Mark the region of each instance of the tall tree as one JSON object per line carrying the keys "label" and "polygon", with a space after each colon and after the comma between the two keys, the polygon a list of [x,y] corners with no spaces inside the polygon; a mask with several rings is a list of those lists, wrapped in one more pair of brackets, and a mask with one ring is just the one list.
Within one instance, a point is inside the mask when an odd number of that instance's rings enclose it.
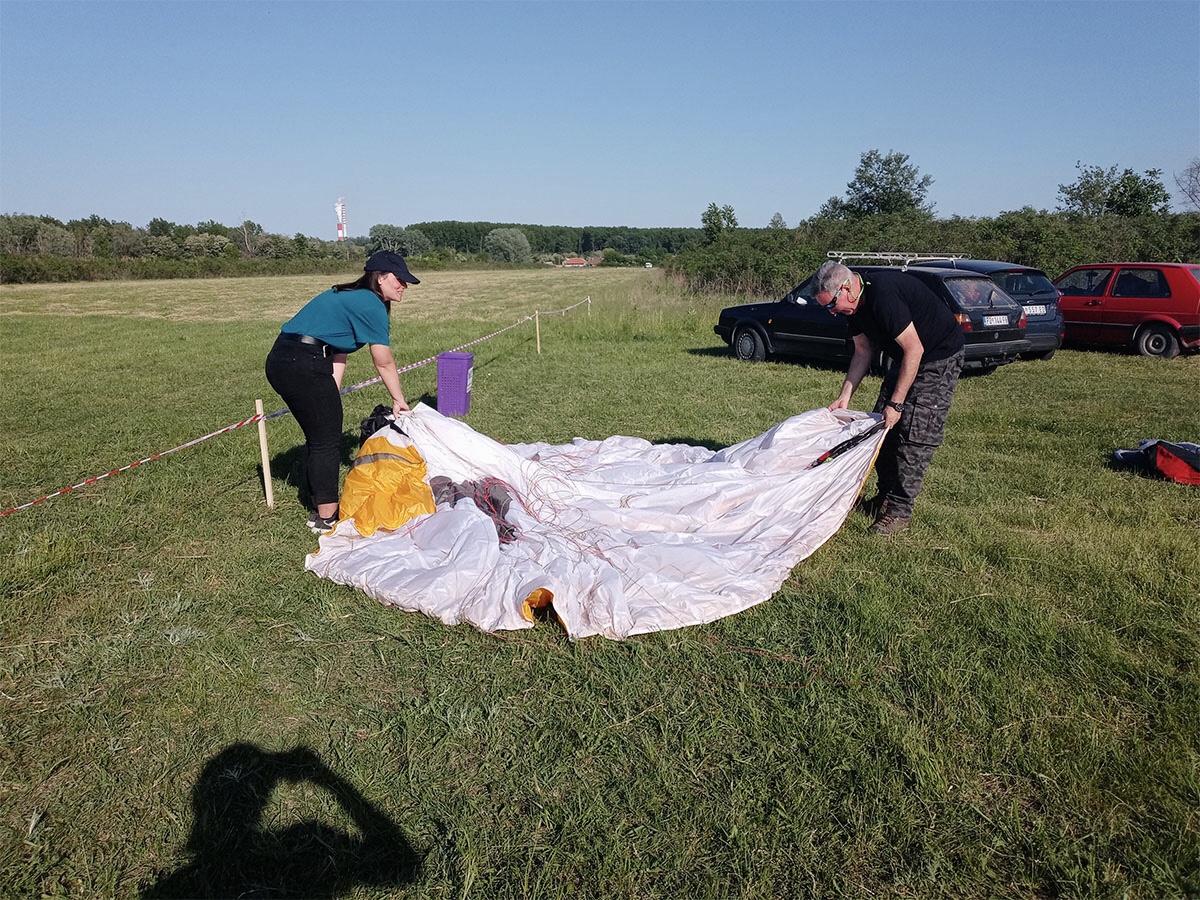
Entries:
{"label": "tall tree", "polygon": [[921,176],[918,167],[910,163],[907,154],[891,151],[885,156],[875,148],[862,153],[853,180],[848,183],[845,198],[831,197],[816,214],[820,218],[849,219],[862,219],[873,215],[911,212],[932,217],[933,205],[927,202],[926,197],[933,180],[929,175]]}
{"label": "tall tree", "polygon": [[498,228],[489,232],[483,242],[483,250],[498,260],[515,263],[529,262],[532,257],[531,249],[528,239],[520,229],[512,228]]}
{"label": "tall tree", "polygon": [[771,218],[768,224],[768,228],[775,229],[787,229],[787,224],[780,212],[776,212]]}
{"label": "tall tree", "polygon": [[1068,185],[1059,184],[1059,210],[1089,216],[1112,215],[1129,217],[1162,214],[1169,212],[1170,195],[1161,180],[1162,169],[1148,169],[1140,176],[1128,167],[1119,174],[1115,165],[1106,170],[1098,166],[1086,166],[1077,161],[1076,168],[1080,174],[1076,181]]}
{"label": "tall tree", "polygon": [[379,251],[384,250],[395,252],[401,252],[405,231],[403,227],[385,224],[372,225],[369,231],[369,241],[366,249],[369,255]]}
{"label": "tall tree", "polygon": [[94,243],[93,230],[98,226],[100,221],[97,216],[93,215],[90,220],[71,220],[67,222],[66,227],[70,231],[75,242],[74,256],[84,258],[92,256],[94,252]]}
{"label": "tall tree", "polygon": [[711,243],[724,232],[735,228],[739,225],[733,208],[730,204],[719,208],[714,201],[709,205],[701,216],[701,222],[705,237],[706,243]]}
{"label": "tall tree", "polygon": [[262,226],[250,220],[244,220],[240,227],[239,231],[244,253],[249,257],[255,256],[258,241],[264,234],[264,230]]}
{"label": "tall tree", "polygon": [[196,224],[195,229],[196,233],[205,233],[222,236],[232,240],[237,236],[235,230],[216,222],[215,220],[209,220]]}
{"label": "tall tree", "polygon": [[156,217],[150,220],[146,229],[149,235],[155,237],[170,237],[175,228],[175,224],[161,218]]}
{"label": "tall tree", "polygon": [[1181,173],[1176,173],[1174,177],[1177,187],[1187,200],[1187,204],[1194,210],[1200,211],[1200,157],[1192,159]]}
{"label": "tall tree", "polygon": [[431,252],[433,248],[432,241],[420,230],[409,226],[405,231],[404,247],[401,253],[406,256],[420,256]]}
{"label": "tall tree", "polygon": [[117,222],[112,224],[108,230],[113,255],[118,258],[131,258],[141,254],[146,236],[145,232],[140,229],[134,229],[129,223]]}
{"label": "tall tree", "polygon": [[384,224],[378,224],[371,227],[367,247],[368,254],[381,250],[389,250],[405,256],[416,256],[429,252],[433,245],[429,238],[421,231],[417,229]]}

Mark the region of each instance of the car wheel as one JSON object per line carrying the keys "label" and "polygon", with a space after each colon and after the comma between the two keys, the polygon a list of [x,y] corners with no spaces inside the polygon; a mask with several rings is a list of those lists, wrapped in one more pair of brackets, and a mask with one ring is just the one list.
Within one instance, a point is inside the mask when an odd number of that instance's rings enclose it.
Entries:
{"label": "car wheel", "polygon": [[1135,342],[1136,349],[1142,356],[1157,357],[1168,359],[1175,358],[1180,353],[1180,345],[1177,337],[1170,329],[1161,325],[1147,325],[1138,332]]}
{"label": "car wheel", "polygon": [[747,327],[740,327],[735,332],[732,344],[734,355],[739,359],[745,361],[763,361],[765,357],[765,347],[761,337],[754,329]]}

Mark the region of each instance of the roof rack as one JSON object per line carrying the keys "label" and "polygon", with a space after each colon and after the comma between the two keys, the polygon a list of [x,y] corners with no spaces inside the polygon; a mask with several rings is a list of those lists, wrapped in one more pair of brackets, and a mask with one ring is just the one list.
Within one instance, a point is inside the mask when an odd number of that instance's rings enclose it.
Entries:
{"label": "roof rack", "polygon": [[941,254],[923,253],[886,252],[841,251],[829,251],[826,257],[837,260],[840,264],[845,264],[847,260],[865,260],[882,262],[891,265],[900,265],[903,270],[913,263],[930,260],[954,260],[964,258],[965,254],[957,254],[945,253]]}

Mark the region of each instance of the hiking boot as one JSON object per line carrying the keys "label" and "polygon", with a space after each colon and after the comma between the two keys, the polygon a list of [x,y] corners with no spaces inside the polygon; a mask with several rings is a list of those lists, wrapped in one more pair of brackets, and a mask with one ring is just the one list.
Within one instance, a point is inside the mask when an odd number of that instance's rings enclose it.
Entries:
{"label": "hiking boot", "polygon": [[887,499],[881,495],[878,494],[869,499],[861,498],[855,503],[855,510],[873,518],[877,518],[886,514],[887,508]]}
{"label": "hiking boot", "polygon": [[886,513],[882,515],[870,526],[869,531],[874,534],[881,535],[890,535],[905,531],[910,527],[911,518],[909,517],[891,515]]}
{"label": "hiking boot", "polygon": [[325,534],[332,530],[336,525],[339,517],[335,514],[327,518],[320,517],[315,510],[311,512],[307,522],[308,527],[316,534]]}

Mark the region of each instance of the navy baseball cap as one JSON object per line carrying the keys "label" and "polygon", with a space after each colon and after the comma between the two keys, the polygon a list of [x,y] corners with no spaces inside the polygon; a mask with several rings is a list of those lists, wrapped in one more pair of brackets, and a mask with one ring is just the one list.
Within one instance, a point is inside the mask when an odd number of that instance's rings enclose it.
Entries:
{"label": "navy baseball cap", "polygon": [[408,284],[420,284],[419,279],[412,275],[408,268],[404,257],[394,251],[382,250],[370,255],[364,267],[364,271],[392,272],[402,281]]}

